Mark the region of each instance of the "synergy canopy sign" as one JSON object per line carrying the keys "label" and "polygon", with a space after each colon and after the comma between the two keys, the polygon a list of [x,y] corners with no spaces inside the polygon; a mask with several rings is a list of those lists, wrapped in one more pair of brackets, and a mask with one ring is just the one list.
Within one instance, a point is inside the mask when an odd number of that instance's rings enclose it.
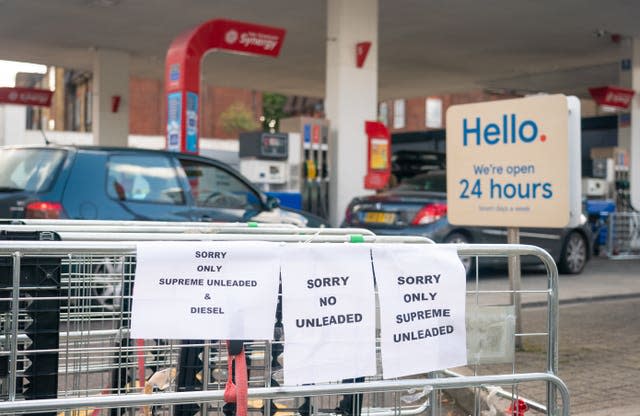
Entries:
{"label": "synergy canopy sign", "polygon": [[452,106],[447,112],[447,193],[449,221],[453,224],[516,227],[563,227],[570,223],[570,170],[569,109],[567,96],[559,95],[546,95],[518,99]]}

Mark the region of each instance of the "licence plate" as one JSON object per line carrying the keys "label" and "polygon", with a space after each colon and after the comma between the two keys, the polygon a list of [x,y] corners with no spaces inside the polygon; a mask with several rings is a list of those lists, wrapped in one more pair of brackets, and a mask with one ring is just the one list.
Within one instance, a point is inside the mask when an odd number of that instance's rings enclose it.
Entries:
{"label": "licence plate", "polygon": [[368,223],[375,223],[390,224],[394,223],[396,217],[395,213],[377,212],[366,212],[364,216],[364,221]]}

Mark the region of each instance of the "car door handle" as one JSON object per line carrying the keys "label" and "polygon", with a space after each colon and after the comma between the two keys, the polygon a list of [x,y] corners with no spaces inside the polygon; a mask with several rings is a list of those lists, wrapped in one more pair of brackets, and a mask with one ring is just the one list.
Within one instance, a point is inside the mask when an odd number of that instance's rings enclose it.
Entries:
{"label": "car door handle", "polygon": [[204,222],[211,222],[214,220],[208,215],[202,215],[200,218],[201,221]]}

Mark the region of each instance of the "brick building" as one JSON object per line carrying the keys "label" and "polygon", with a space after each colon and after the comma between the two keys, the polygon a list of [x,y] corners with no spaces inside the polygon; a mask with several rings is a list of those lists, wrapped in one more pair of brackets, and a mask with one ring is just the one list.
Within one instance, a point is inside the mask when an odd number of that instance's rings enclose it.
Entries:
{"label": "brick building", "polygon": [[[17,85],[46,88],[51,88],[55,90],[51,109],[31,109],[27,119],[28,128],[37,129],[41,127],[58,130],[90,132],[92,124],[92,74],[87,71],[79,71],[51,67],[47,75],[21,74],[17,77]],[[391,99],[379,102],[378,118],[389,127],[391,133],[425,132],[445,129],[447,109],[452,105],[516,98],[520,95],[508,92],[493,92],[485,90],[420,97]],[[220,117],[226,112],[239,110],[259,128],[260,119],[263,114],[263,93],[254,90],[203,85],[200,92],[200,137],[226,139],[236,139],[240,131],[227,130]],[[128,96],[130,135],[164,136],[166,121],[166,102],[162,80],[131,77]],[[284,105],[283,112],[286,116],[304,115],[323,117],[322,99],[306,97],[288,97]],[[598,111],[592,102],[583,100],[583,116],[598,115]]]}
{"label": "brick building", "polygon": [[[254,90],[209,86],[202,86],[200,92],[200,137],[219,138],[237,138],[239,132],[226,130],[221,117],[224,112],[239,109],[249,112],[257,128],[262,111],[262,94]],[[131,77],[129,89],[130,125],[130,133],[144,135],[164,135],[166,122],[166,103],[163,82],[158,80]]]}
{"label": "brick building", "polygon": [[[30,108],[26,128],[35,129],[45,127],[50,130],[84,132],[90,132],[92,127],[92,72],[55,68],[51,68],[47,75],[18,74],[15,85],[54,89],[51,108],[43,110]],[[259,120],[262,114],[262,93],[253,90],[207,86],[202,86],[200,93],[200,137],[230,139],[237,138],[239,132],[226,129],[221,117],[227,111],[243,111],[247,117],[255,122],[255,127],[259,129]],[[129,132],[133,135],[144,135],[161,136],[165,135],[166,115],[166,103],[163,82],[159,80],[131,77],[129,85],[129,96],[122,99],[128,100],[129,112]]]}
{"label": "brick building", "polygon": [[473,91],[471,92],[458,93],[403,99],[386,100],[380,102],[378,108],[379,121],[387,125],[392,133],[414,132],[445,129],[446,121],[446,110],[453,105],[497,100],[502,99],[517,98],[518,96],[511,94],[503,94],[484,91]]}

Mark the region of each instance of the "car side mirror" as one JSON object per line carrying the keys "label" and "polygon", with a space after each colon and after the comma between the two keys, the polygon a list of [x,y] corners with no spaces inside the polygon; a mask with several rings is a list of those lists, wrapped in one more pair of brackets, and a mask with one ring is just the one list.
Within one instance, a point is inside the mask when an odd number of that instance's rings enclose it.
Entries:
{"label": "car side mirror", "polygon": [[276,197],[269,195],[267,196],[266,205],[269,210],[271,210],[277,208],[280,206],[280,200]]}

